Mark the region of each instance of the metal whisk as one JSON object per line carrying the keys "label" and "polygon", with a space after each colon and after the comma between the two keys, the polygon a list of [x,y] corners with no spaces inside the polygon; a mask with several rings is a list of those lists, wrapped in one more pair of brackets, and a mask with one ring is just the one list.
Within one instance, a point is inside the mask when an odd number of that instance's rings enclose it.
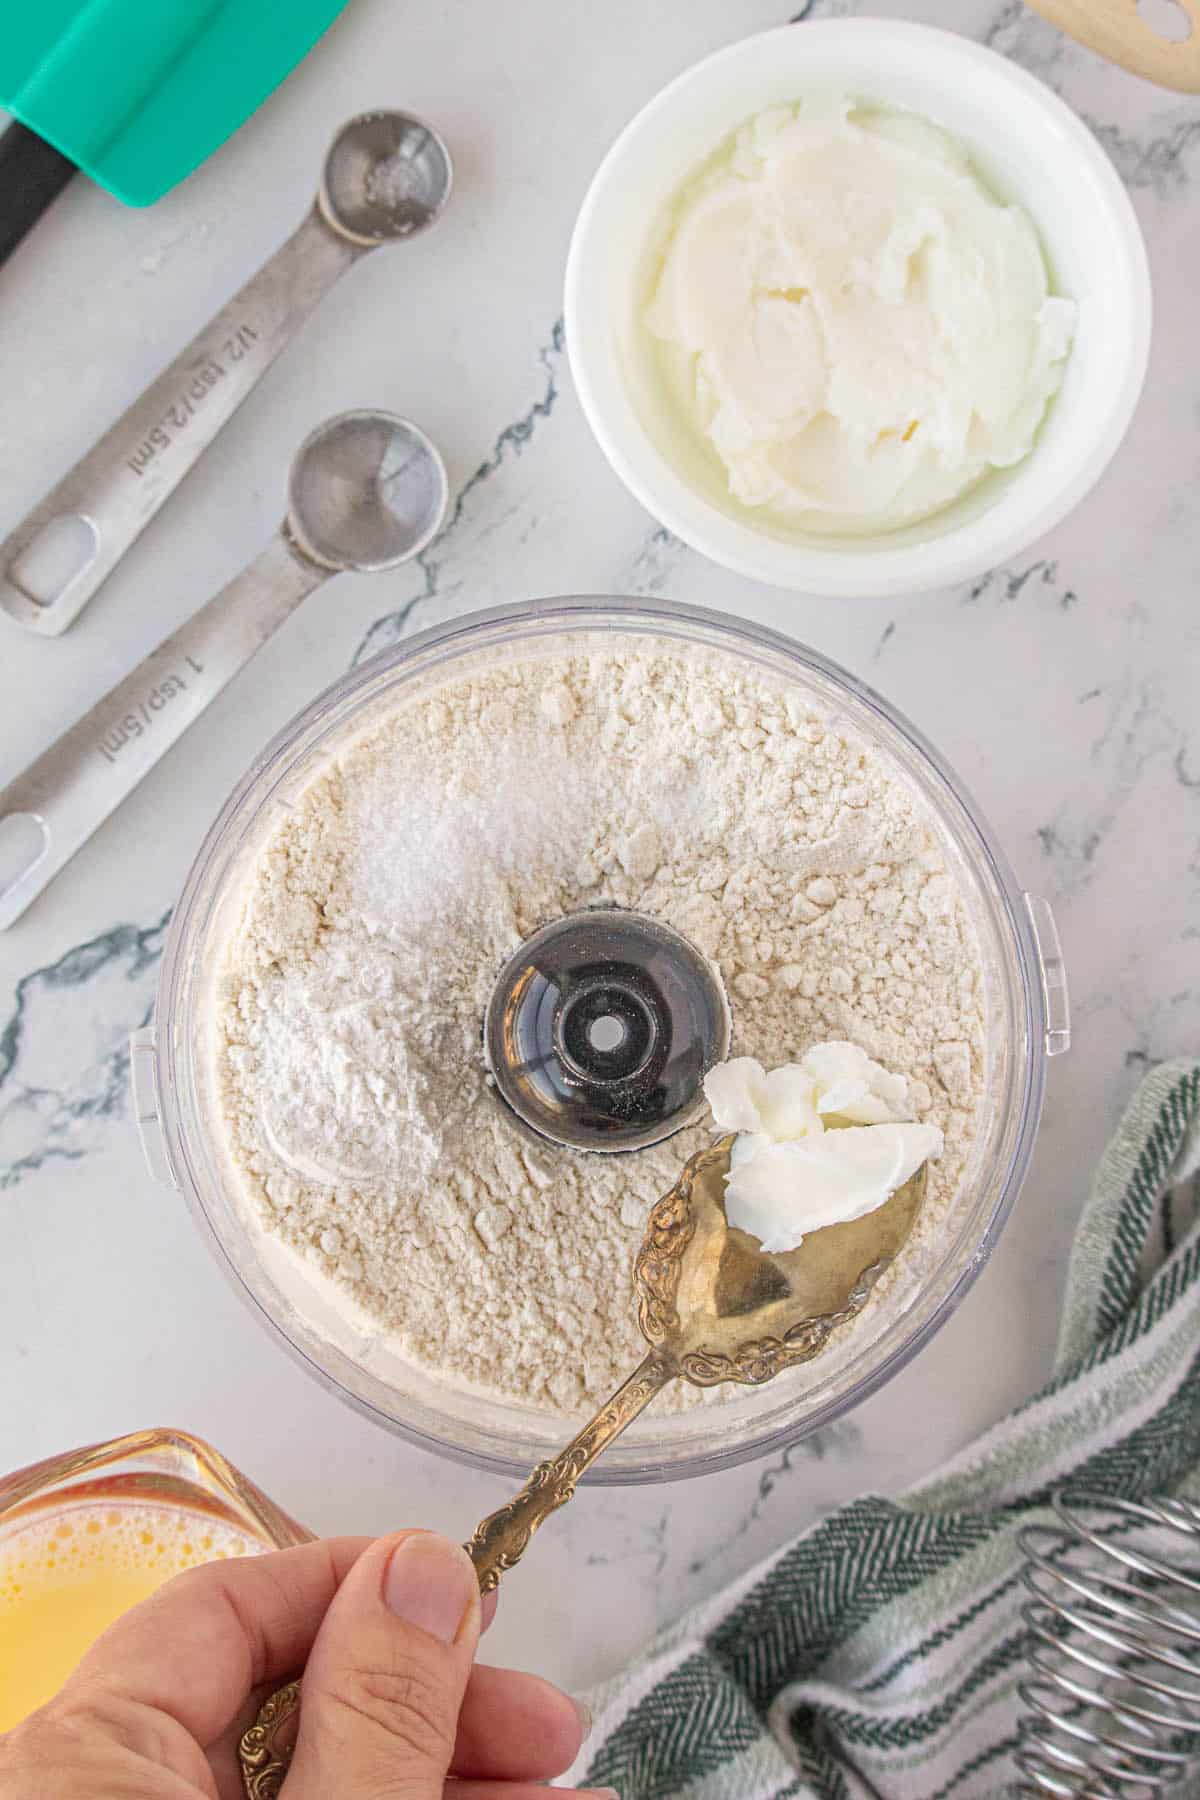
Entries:
{"label": "metal whisk", "polygon": [[1200,1507],[1177,1499],[1130,1503],[1078,1491],[1054,1498],[1058,1524],[1027,1527],[1018,1540],[1026,1562],[1022,1577],[1030,1596],[1021,1614],[1030,1632],[1032,1676],[1018,1690],[1026,1709],[1017,1761],[1025,1780],[1020,1792],[1082,1800],[1153,1800],[1177,1786],[1200,1762]]}

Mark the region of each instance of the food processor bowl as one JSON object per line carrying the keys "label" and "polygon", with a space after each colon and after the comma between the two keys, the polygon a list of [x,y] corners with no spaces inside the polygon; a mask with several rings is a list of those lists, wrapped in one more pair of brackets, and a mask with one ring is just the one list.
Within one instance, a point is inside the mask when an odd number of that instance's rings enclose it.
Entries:
{"label": "food processor bowl", "polygon": [[502,1396],[468,1388],[414,1364],[371,1320],[333,1302],[331,1289],[255,1224],[226,1156],[211,1055],[212,972],[237,925],[247,872],[279,821],[327,758],[402,703],[486,666],[622,641],[720,659],[789,693],[882,755],[918,793],[965,900],[979,942],[986,1002],[985,1087],[977,1133],[957,1192],[934,1232],[897,1265],[888,1305],[872,1307],[815,1361],[760,1389],[640,1420],[610,1449],[591,1478],[605,1484],[689,1477],[781,1449],[846,1413],[906,1365],[959,1304],[996,1244],[1027,1169],[1040,1115],[1047,1058],[1068,1046],[1067,989],[1049,907],[1022,892],[990,832],[952,772],[913,727],[875,693],[822,656],[774,631],[726,615],[659,600],[583,598],[538,601],[476,613],[415,636],[337,681],[277,736],[251,767],[214,822],[190,872],[165,948],[155,1022],[133,1037],[132,1064],[136,1116],[153,1173],[181,1191],[219,1264],[269,1331],[322,1383],[376,1421],[421,1446],[494,1471],[519,1474],[559,1448],[572,1427],[564,1418]]}

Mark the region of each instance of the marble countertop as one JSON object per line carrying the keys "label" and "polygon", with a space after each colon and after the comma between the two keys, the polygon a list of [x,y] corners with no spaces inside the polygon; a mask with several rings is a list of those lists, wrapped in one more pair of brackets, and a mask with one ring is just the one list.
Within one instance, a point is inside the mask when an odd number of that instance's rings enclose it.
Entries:
{"label": "marble countertop", "polygon": [[1074,988],[1076,1048],[1054,1065],[1035,1167],[1004,1239],[968,1301],[919,1360],[857,1413],[785,1455],[687,1485],[587,1491],[547,1529],[508,1591],[489,1650],[577,1686],[607,1672],[652,1631],[837,1503],[867,1489],[896,1492],[1030,1392],[1048,1371],[1067,1250],[1089,1171],[1140,1072],[1200,1041],[1200,725],[1196,725],[1200,466],[1200,241],[1192,182],[1200,185],[1200,106],[1103,66],[1012,0],[808,0],[800,19],[860,13],[922,18],[987,41],[1056,87],[1094,128],[1128,184],[1148,238],[1158,298],[1150,387],[1128,441],[1100,487],[1053,536],[969,586],[898,602],[834,604],[782,595],[711,568],[658,530],[607,469],[582,420],[561,342],[560,281],[572,220],[593,168],[619,127],[663,82],[734,35],[784,22],[798,0],[606,0],[444,0],[434,8],[355,0],[318,52],[203,171],[149,212],[127,212],[79,179],[0,276],[0,487],[5,526],[33,503],[302,216],[326,142],[343,118],[373,105],[404,105],[439,126],[457,159],[457,195],[436,232],[370,258],[331,293],[192,478],[69,635],[42,642],[0,622],[0,784],[256,551],[278,521],[289,456],[314,422],[356,404],[389,406],[416,419],[444,449],[456,498],[448,530],[417,564],[382,577],[345,577],[310,599],[0,946],[0,1469],[153,1422],[203,1433],[315,1529],[375,1531],[414,1521],[466,1534],[506,1484],[407,1448],[326,1395],[269,1342],[225,1283],[176,1197],[148,1177],[127,1102],[127,1037],[152,1009],[165,924],[201,836],[233,782],[267,738],[348,664],[455,613],[528,595],[586,591],[659,594],[736,611],[796,634],[878,686],[931,736],[974,792],[1026,884],[1055,904]]}

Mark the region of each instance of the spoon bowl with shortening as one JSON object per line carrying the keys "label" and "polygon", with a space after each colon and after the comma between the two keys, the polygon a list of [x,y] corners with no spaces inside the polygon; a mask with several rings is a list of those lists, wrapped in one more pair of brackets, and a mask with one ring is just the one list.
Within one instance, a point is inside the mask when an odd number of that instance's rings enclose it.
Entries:
{"label": "spoon bowl with shortening", "polygon": [[557,1457],[539,1465],[516,1497],[481,1523],[467,1547],[486,1595],[517,1562],[545,1517],[572,1498],[581,1475],[665,1387],[676,1378],[704,1388],[729,1383],[758,1387],[821,1353],[833,1333],[857,1316],[905,1243],[922,1204],[927,1179],[924,1165],[877,1210],[863,1218],[809,1234],[795,1251],[766,1254],[756,1238],[728,1224],[723,1193],[735,1136],[729,1135],[690,1158],[672,1189],[652,1209],[635,1266],[638,1323],[649,1350],[638,1367]]}
{"label": "spoon bowl with shortening", "polygon": [[407,241],[437,221],[452,192],[453,174],[449,153],[436,131],[406,112],[375,110],[343,125],[327,152],[315,201],[299,227],[245,286],[0,545],[0,606],[14,621],[41,635],[65,631],[221,430],[333,283],[360,258],[381,244]]}
{"label": "spoon bowl with shortening", "polygon": [[156,649],[0,794],[0,930],[9,927],[309,593],[339,571],[377,572],[393,568],[420,554],[440,529],[448,499],[447,473],[435,446],[415,425],[383,411],[355,411],[336,416],[309,434],[294,459],[289,479],[287,515],[276,537],[248,567]]}
{"label": "spoon bowl with shortening", "polygon": [[[818,1355],[834,1332],[857,1317],[906,1241],[925,1197],[926,1171],[924,1165],[875,1212],[855,1221],[810,1234],[795,1251],[767,1255],[754,1237],[728,1225],[723,1191],[735,1136],[730,1134],[689,1159],[675,1184],[651,1211],[634,1269],[639,1325],[649,1350],[637,1368],[557,1456],[538,1465],[513,1499],[482,1521],[467,1546],[485,1596],[517,1564],[543,1520],[573,1497],[578,1481],[595,1460],[672,1380],[681,1379],[704,1388],[728,1382],[757,1387]],[[273,1800],[279,1793],[294,1747],[302,1684],[295,1680],[272,1694],[239,1744],[245,1791],[256,1800]]]}

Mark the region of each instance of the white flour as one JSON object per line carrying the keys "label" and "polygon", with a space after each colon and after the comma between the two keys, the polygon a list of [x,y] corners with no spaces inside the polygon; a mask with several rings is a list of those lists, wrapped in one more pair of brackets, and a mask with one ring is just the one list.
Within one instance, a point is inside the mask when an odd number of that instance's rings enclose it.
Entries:
{"label": "white flour", "polygon": [[230,1154],[261,1225],[309,1258],[425,1367],[552,1409],[572,1412],[605,1396],[642,1353],[631,1300],[631,1271],[647,1211],[708,1134],[702,1126],[630,1156],[585,1155],[533,1142],[504,1112],[485,1080],[480,1022],[496,973],[530,931],[575,909],[609,901],[667,921],[719,964],[734,1009],[733,1055],[753,1055],[768,1067],[798,1059],[814,1041],[845,1037],[912,1082],[918,1110],[946,1131],[946,1154],[930,1173],[930,1219],[955,1196],[983,1085],[983,990],[977,945],[934,829],[915,793],[875,755],[733,663],[617,641],[492,668],[409,702],[324,767],[279,825],[248,878],[244,914],[221,974],[219,1068]]}

